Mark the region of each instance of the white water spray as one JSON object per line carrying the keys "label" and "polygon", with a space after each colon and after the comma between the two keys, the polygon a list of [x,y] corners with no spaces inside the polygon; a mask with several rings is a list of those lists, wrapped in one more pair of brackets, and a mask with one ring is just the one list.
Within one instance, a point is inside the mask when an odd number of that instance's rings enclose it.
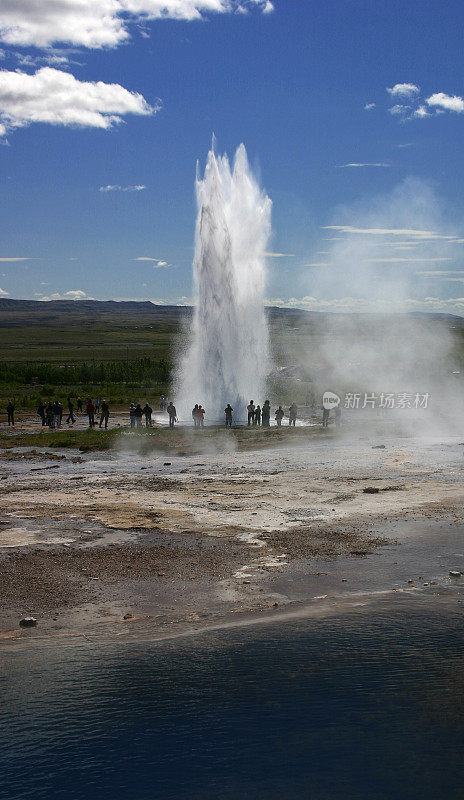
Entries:
{"label": "white water spray", "polygon": [[225,404],[231,402],[236,422],[244,418],[246,406],[250,399],[262,405],[264,400],[265,376],[269,367],[269,344],[264,308],[265,252],[270,232],[271,201],[261,190],[249,167],[245,148],[242,143],[237,150],[231,171],[227,156],[217,156],[212,149],[209,153],[204,178],[200,179],[197,169],[196,189],[198,209],[193,267],[196,292],[196,303],[188,347],[181,361],[177,378],[176,406],[181,419],[189,419],[194,403],[201,403],[206,410],[206,421],[223,420]]}

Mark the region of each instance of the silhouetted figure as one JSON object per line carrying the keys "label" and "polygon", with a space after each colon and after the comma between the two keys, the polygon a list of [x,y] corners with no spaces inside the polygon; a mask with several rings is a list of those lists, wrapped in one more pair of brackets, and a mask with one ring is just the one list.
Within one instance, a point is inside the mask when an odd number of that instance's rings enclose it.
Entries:
{"label": "silhouetted figure", "polygon": [[70,420],[73,424],[75,421],[75,419],[73,415],[73,410],[74,408],[73,403],[70,397],[69,396],[67,400],[68,408],[68,416],[66,420],[67,424],[69,424]]}
{"label": "silhouetted figure", "polygon": [[297,405],[294,403],[290,406],[289,411],[289,426],[292,426],[291,425],[295,426],[296,422],[297,415],[298,409]]}
{"label": "silhouetted figure", "polygon": [[129,412],[130,423],[130,427],[133,428],[135,427],[135,406],[132,402],[130,405]]}
{"label": "silhouetted figure", "polygon": [[249,426],[254,423],[254,414],[255,410],[254,401],[250,399],[250,403],[247,407],[248,417],[248,426]]}
{"label": "silhouetted figure", "polygon": [[146,403],[143,409],[143,413],[145,417],[146,428],[151,427],[152,423],[152,412],[153,410],[148,403]]}
{"label": "silhouetted figure", "polygon": [[266,400],[263,405],[261,415],[262,423],[262,427],[270,427],[270,404],[269,400]]}
{"label": "silhouetted figure", "polygon": [[100,402],[99,397],[96,397],[95,400],[95,410],[97,414],[98,414],[100,407]]}
{"label": "silhouetted figure", "polygon": [[159,407],[161,412],[167,411],[166,410],[166,400],[163,394],[160,398],[159,403]]}
{"label": "silhouetted figure", "polygon": [[255,409],[254,416],[254,424],[260,426],[261,424],[261,408],[259,404],[258,404]]}
{"label": "silhouetted figure", "polygon": [[334,412],[335,425],[336,427],[340,427],[341,421],[341,408],[339,404],[335,409]]}
{"label": "silhouetted figure", "polygon": [[279,405],[279,406],[275,413],[275,418],[278,426],[280,427],[284,416],[284,412],[281,405]]}
{"label": "silhouetted figure", "polygon": [[205,410],[200,403],[198,410],[198,419],[199,425],[202,429],[204,426],[204,422]]}
{"label": "silhouetted figure", "polygon": [[82,413],[83,409],[82,399],[79,397],[77,399],[77,413]]}
{"label": "silhouetted figure", "polygon": [[56,427],[60,428],[61,426],[63,410],[62,404],[57,400],[54,405],[53,411],[54,413],[55,423],[55,427]]}
{"label": "silhouetted figure", "polygon": [[95,406],[93,401],[91,398],[87,398],[86,407],[86,414],[88,415],[89,423],[89,428],[93,428],[95,424]]}
{"label": "silhouetted figure", "polygon": [[135,418],[136,426],[137,428],[141,428],[142,424],[142,420],[143,412],[141,405],[138,403],[135,408],[134,414]]}
{"label": "silhouetted figure", "polygon": [[228,403],[226,408],[225,409],[226,427],[232,427],[232,417],[233,409],[229,403]]}
{"label": "silhouetted figure", "polygon": [[37,413],[41,419],[41,422],[42,426],[45,426],[46,422],[45,410],[45,406],[43,402],[41,400],[37,409]]}
{"label": "silhouetted figure", "polygon": [[169,427],[174,429],[174,425],[177,420],[177,414],[176,409],[172,401],[170,401],[166,409],[169,416]]}
{"label": "silhouetted figure", "polygon": [[196,403],[192,411],[192,416],[195,428],[199,426],[199,405],[197,404]]}
{"label": "silhouetted figure", "polygon": [[9,425],[10,427],[10,425],[14,427],[15,424],[14,419],[14,415],[15,407],[12,401],[10,399],[7,405],[8,426]]}
{"label": "silhouetted figure", "polygon": [[99,426],[101,429],[103,422],[106,430],[108,426],[109,414],[109,405],[104,398],[101,405],[101,414],[100,419]]}
{"label": "silhouetted figure", "polygon": [[322,426],[326,428],[327,427],[328,427],[330,413],[330,409],[323,408]]}
{"label": "silhouetted figure", "polygon": [[51,402],[52,401],[49,401],[46,406],[46,423],[49,428],[53,428],[54,426],[54,421],[53,406]]}

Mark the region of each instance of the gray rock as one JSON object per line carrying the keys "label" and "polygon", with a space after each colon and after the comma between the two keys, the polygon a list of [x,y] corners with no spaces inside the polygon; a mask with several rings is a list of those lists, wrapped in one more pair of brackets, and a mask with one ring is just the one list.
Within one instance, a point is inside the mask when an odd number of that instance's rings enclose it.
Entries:
{"label": "gray rock", "polygon": [[23,618],[19,621],[19,625],[22,627],[33,627],[37,625],[37,619],[31,616],[28,616]]}

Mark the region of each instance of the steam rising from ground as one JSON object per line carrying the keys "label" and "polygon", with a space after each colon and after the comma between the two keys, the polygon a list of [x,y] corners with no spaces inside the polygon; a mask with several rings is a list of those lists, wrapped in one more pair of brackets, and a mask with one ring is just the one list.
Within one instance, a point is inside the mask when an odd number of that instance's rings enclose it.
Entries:
{"label": "steam rising from ground", "polygon": [[182,357],[176,383],[176,407],[181,418],[189,418],[194,403],[201,403],[206,410],[206,420],[223,420],[226,403],[231,403],[236,421],[244,417],[247,401],[263,402],[264,379],[269,367],[269,349],[267,328],[264,311],[265,251],[270,232],[271,201],[261,190],[249,167],[244,144],[237,149],[232,170],[226,155],[218,157],[213,150],[209,151],[204,177],[197,176],[196,187],[198,210],[193,268],[197,298],[187,351]]}
{"label": "steam rising from ground", "polygon": [[[306,351],[306,370],[318,374],[317,383],[339,392],[361,392],[361,405],[364,393],[429,393],[429,410],[411,414],[403,409],[389,411],[382,417],[387,421],[393,417],[409,431],[413,417],[424,424],[422,429],[425,434],[449,432],[455,433],[462,429],[464,398],[462,371],[464,343],[464,325],[459,318],[418,314],[428,310],[454,313],[461,298],[447,299],[450,292],[462,287],[464,281],[462,229],[452,229],[448,220],[452,213],[427,184],[417,179],[407,179],[390,193],[339,208],[331,226],[325,227],[323,262],[312,269],[308,278],[311,295],[328,300],[318,307],[354,314],[328,314],[316,345]],[[317,307],[308,302],[308,309]]]}

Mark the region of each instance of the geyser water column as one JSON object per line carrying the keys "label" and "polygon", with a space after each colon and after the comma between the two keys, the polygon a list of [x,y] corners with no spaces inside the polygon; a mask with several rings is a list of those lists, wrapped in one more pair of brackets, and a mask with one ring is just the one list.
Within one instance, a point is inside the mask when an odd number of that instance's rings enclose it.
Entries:
{"label": "geyser water column", "polygon": [[269,367],[269,343],[264,307],[265,261],[266,246],[270,233],[271,201],[261,190],[249,167],[245,148],[242,143],[237,150],[232,170],[226,155],[217,157],[213,148],[209,153],[203,179],[197,172],[196,187],[198,210],[193,268],[196,294],[196,301],[189,339],[179,367],[176,384],[176,405],[181,418],[189,420],[194,403],[201,403],[206,410],[206,421],[223,420],[226,403],[232,403],[236,422],[245,417],[247,403],[252,399],[257,403],[264,402],[265,376]]}

